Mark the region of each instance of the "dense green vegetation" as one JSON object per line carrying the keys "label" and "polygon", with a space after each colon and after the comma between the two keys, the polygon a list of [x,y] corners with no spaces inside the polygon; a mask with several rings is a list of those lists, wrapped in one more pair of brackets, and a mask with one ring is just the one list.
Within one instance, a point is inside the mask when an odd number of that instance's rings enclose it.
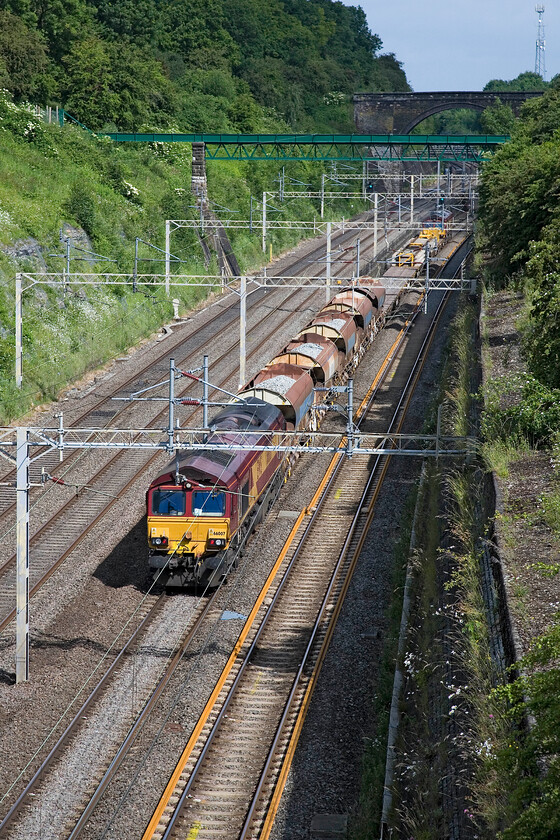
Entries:
{"label": "dense green vegetation", "polygon": [[[171,317],[173,309],[161,286],[141,286],[138,295],[130,289],[135,237],[164,248],[164,220],[198,217],[190,190],[191,146],[182,144],[118,145],[68,125],[64,128],[43,123],[29,108],[14,105],[5,93],[0,99],[0,422],[13,418],[35,402],[54,397],[62,386],[129,347]],[[60,274],[65,262],[65,243],[59,239],[71,239],[71,272],[122,272],[128,275],[129,285],[100,289],[72,287],[63,294],[60,283],[37,286],[24,294],[24,393],[17,393],[14,382],[14,279],[16,271],[52,271]],[[248,220],[252,195],[254,221],[261,219],[257,196],[278,186],[278,163],[208,162],[208,175],[211,200]],[[217,272],[217,264],[206,266],[195,230],[175,230],[170,251],[183,261],[172,266],[173,272],[193,275]],[[263,262],[259,227],[232,232],[232,246],[243,270],[253,269]],[[293,199],[282,204],[276,199],[268,209],[270,217],[312,220],[319,212],[318,204],[308,199]],[[292,162],[284,174],[319,191],[323,164]],[[139,273],[162,274],[162,254],[141,243]],[[267,238],[273,254],[292,246],[301,238],[298,231],[274,230]],[[327,217],[335,218],[361,211],[363,203],[343,201],[327,203]],[[172,293],[186,307],[196,301],[195,291],[174,287]],[[73,246],[111,258],[112,263],[97,259]]]}
{"label": "dense green vegetation", "polygon": [[[14,275],[17,270],[61,272],[66,238],[71,240],[71,270],[132,272],[135,237],[163,247],[164,219],[196,216],[190,189],[191,147],[157,145],[123,148],[76,129],[45,125],[25,103],[62,106],[92,130],[267,132],[291,130],[348,131],[352,129],[351,93],[361,89],[408,89],[405,75],[394,55],[380,55],[381,40],[368,29],[364,11],[329,0],[180,0],[0,0],[0,359],[1,421],[16,416],[37,401],[53,397],[64,384],[118,353],[160,325],[173,311],[159,288],[143,288],[134,298],[125,287],[74,289],[62,294],[53,286],[38,286],[24,296],[24,393],[14,388]],[[208,165],[211,200],[243,218],[249,218],[252,197],[274,188],[279,166],[233,162]],[[173,234],[172,251],[184,261],[173,268],[191,274],[216,273],[216,265],[205,267],[196,233],[182,230]],[[258,232],[240,231],[232,237],[234,250],[243,270],[262,262]],[[269,210],[277,218],[313,219],[319,208],[303,198]],[[316,164],[293,163],[286,167],[286,176],[319,189],[321,168]],[[161,272],[160,254],[142,243],[140,272]],[[296,243],[299,233],[277,231],[268,238],[274,253]],[[326,213],[349,216],[363,205],[333,204]],[[194,291],[173,291],[185,306],[194,302]],[[114,261],[106,263],[84,251],[93,251]]]}
{"label": "dense green vegetation", "polygon": [[[490,288],[511,288],[524,294],[526,311],[521,327],[524,349],[525,369],[488,384],[483,425],[487,437],[501,442],[510,455],[518,448],[538,447],[550,450],[553,464],[559,461],[560,385],[560,274],[557,257],[560,237],[560,87],[557,77],[542,98],[525,104],[521,119],[514,125],[512,142],[500,150],[484,168],[480,204],[479,253]],[[520,665],[521,676],[510,685],[495,692],[494,699],[502,718],[510,721],[510,734],[493,742],[490,762],[494,793],[499,791],[503,804],[501,816],[504,840],[552,840],[560,835],[559,689],[560,625],[555,622],[544,636],[539,637]],[[558,537],[560,494],[555,489],[542,497],[542,518]],[[550,578],[559,574],[558,563],[534,571]],[[528,717],[534,724],[526,727]]]}
{"label": "dense green vegetation", "polygon": [[[147,130],[235,132],[302,130],[349,131],[352,126],[351,94],[360,89],[408,89],[405,74],[393,55],[380,55],[381,40],[369,30],[363,10],[328,0],[195,0],[0,0],[0,300],[0,420],[7,421],[38,401],[54,397],[63,385],[123,350],[170,318],[171,306],[160,288],[141,286],[138,296],[125,287],[71,288],[63,294],[56,286],[40,285],[24,295],[24,392],[19,394],[14,387],[14,275],[17,270],[61,272],[66,239],[71,240],[71,270],[132,272],[135,237],[163,248],[165,218],[189,218],[196,215],[190,190],[190,146],[120,147],[71,127],[46,126],[25,103],[62,106],[92,130]],[[279,165],[233,163],[208,165],[210,196],[214,203],[248,219],[251,205],[258,219],[258,203],[250,200],[275,186]],[[171,249],[182,261],[173,270],[191,274],[216,273],[217,265],[206,266],[195,231],[175,231]],[[244,271],[263,261],[258,232],[244,231],[232,236],[233,249]],[[269,210],[277,218],[313,219],[319,208],[303,198]],[[294,162],[286,167],[286,175],[318,190],[322,166]],[[161,273],[160,254],[142,243],[140,272]],[[296,243],[299,233],[276,231],[268,239],[272,254]],[[361,203],[331,205],[326,211],[339,216],[360,211]],[[198,297],[193,290],[173,290],[186,307]],[[109,264],[91,256],[90,250],[113,260]]]}
{"label": "dense green vegetation", "polygon": [[550,83],[543,80],[542,76],[532,71],[525,71],[512,80],[506,81],[507,80],[495,79],[490,81],[484,86],[484,91],[491,92],[520,91],[520,92],[545,90],[550,87],[555,85],[558,77],[555,77]]}
{"label": "dense green vegetation", "polygon": [[160,0],[0,0],[0,84],[17,98],[45,104],[60,104],[91,129],[214,131],[254,132],[285,128],[286,124],[297,130],[352,130],[351,94],[359,90],[408,90],[406,76],[394,55],[380,55],[381,39],[370,32],[363,9],[325,0]]}
{"label": "dense green vegetation", "polygon": [[560,186],[560,90],[551,89],[541,98],[525,104],[522,118],[514,127],[511,143],[500,150],[484,168],[481,190],[479,249],[488,254],[486,269],[491,283],[497,286],[510,284],[525,289],[530,308],[525,335],[527,357],[531,371],[539,382],[550,388],[560,388],[560,325],[553,313],[557,311],[560,294],[560,274],[557,257],[560,240],[560,205],[558,201]]}

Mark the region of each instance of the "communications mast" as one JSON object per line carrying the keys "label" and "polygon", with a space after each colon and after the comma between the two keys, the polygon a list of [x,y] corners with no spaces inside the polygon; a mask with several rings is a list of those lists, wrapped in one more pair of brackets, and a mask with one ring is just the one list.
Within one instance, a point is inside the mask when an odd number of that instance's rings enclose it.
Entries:
{"label": "communications mast", "polygon": [[537,4],[535,8],[538,15],[538,31],[536,43],[535,66],[535,73],[541,76],[546,81],[545,43],[545,32],[543,18],[545,7],[543,4]]}

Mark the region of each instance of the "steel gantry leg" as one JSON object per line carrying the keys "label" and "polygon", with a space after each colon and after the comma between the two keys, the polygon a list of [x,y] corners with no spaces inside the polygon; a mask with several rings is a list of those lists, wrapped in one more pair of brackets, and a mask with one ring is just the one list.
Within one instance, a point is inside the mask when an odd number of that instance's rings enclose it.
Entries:
{"label": "steel gantry leg", "polygon": [[375,260],[377,255],[378,247],[378,200],[379,196],[377,192],[374,195],[374,228],[373,251],[373,259]]}
{"label": "steel gantry leg", "polygon": [[16,386],[21,389],[22,385],[22,294],[22,278],[20,273],[16,273],[15,290],[15,366]]}
{"label": "steel gantry leg", "polygon": [[242,274],[241,279],[240,300],[240,348],[239,371],[239,388],[240,390],[245,386],[246,366],[246,285],[247,277]]}
{"label": "steel gantry leg", "polygon": [[27,681],[29,677],[29,495],[29,462],[28,429],[17,427],[16,447],[17,453],[16,457],[17,475],[16,479],[17,543],[16,628],[16,655],[15,659],[16,677],[16,684]]}
{"label": "steel gantry leg", "polygon": [[263,191],[262,221],[262,249],[263,253],[266,253],[266,237],[267,215],[267,193]]}
{"label": "steel gantry leg", "polygon": [[174,439],[175,417],[175,373],[176,371],[174,358],[170,358],[169,379],[169,412],[168,435],[168,441],[167,448],[170,455],[174,452]]}
{"label": "steel gantry leg", "polygon": [[166,220],[165,225],[165,291],[167,296],[169,296],[170,290],[170,220]]}
{"label": "steel gantry leg", "polygon": [[331,235],[332,231],[331,222],[329,221],[326,226],[326,302],[330,302],[331,292]]}
{"label": "steel gantry leg", "polygon": [[204,429],[208,429],[208,403],[209,385],[208,381],[209,371],[209,360],[208,355],[204,355],[203,360],[203,419],[202,424]]}

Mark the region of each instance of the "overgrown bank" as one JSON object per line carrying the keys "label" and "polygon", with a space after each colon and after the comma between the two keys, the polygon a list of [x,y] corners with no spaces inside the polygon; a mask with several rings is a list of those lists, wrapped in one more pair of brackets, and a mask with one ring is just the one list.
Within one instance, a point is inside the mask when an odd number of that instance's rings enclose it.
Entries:
{"label": "overgrown bank", "polygon": [[[399,734],[396,748],[392,814],[389,824],[398,837],[427,840],[445,836],[467,838],[553,838],[558,836],[557,797],[557,671],[551,667],[557,654],[558,634],[556,628],[539,637],[531,653],[516,664],[519,642],[514,630],[532,624],[527,608],[539,596],[544,601],[543,580],[549,587],[557,568],[551,563],[534,563],[537,545],[533,542],[525,559],[536,581],[523,617],[519,615],[518,558],[528,544],[527,533],[514,532],[515,552],[507,541],[513,534],[503,523],[511,510],[498,491],[499,516],[494,524],[495,496],[493,482],[482,461],[464,465],[428,464],[415,524],[416,546],[408,565],[412,582],[411,613],[405,651],[399,664],[404,678],[399,710]],[[477,372],[480,368],[476,337],[477,315],[475,307],[464,306],[454,324],[449,360],[443,383],[443,428],[449,434],[474,434],[478,428]],[[541,618],[553,618],[554,602],[540,608]],[[551,528],[538,534],[541,540],[551,537]],[[514,631],[508,621],[513,613]]]}
{"label": "overgrown bank", "polygon": [[[471,328],[464,324],[454,345],[455,373],[447,388],[446,427],[454,433],[465,433],[465,419],[481,414],[482,461],[449,473],[433,473],[428,486],[444,515],[437,524],[437,548],[426,534],[417,559],[416,624],[411,624],[409,648],[402,664],[408,675],[402,709],[400,775],[395,794],[395,829],[401,837],[434,838],[445,836],[514,840],[552,840],[560,835],[560,667],[560,602],[559,451],[560,389],[559,274],[557,268],[559,208],[557,203],[560,95],[551,89],[538,101],[526,105],[511,142],[484,167],[479,214],[478,263],[488,286],[482,321],[484,383],[480,389],[469,377],[477,361]],[[511,633],[502,619],[512,617]],[[495,486],[497,501],[495,514],[492,505]]]}
{"label": "overgrown bank", "polygon": [[[490,560],[481,550],[489,526],[491,510],[484,473],[477,462],[451,465],[443,461],[428,464],[415,528],[416,538],[413,554],[408,559],[411,584],[410,618],[402,660],[403,687],[400,699],[400,724],[396,749],[393,809],[389,822],[399,837],[416,838],[495,836],[496,826],[490,827],[485,772],[490,730],[498,719],[490,693],[503,676],[504,660],[496,655],[495,629],[489,620],[493,605],[497,604],[497,583],[489,569]],[[452,326],[449,356],[442,380],[442,432],[463,436],[476,433],[477,413],[472,397],[478,382],[477,307],[464,301]]]}
{"label": "overgrown bank", "polygon": [[556,409],[547,392],[529,372],[523,337],[528,315],[526,297],[514,290],[503,290],[487,295],[483,320],[484,331],[485,405],[484,427],[487,436],[484,452],[488,467],[494,469],[499,503],[495,521],[507,575],[510,608],[517,636],[516,645],[519,658],[513,680],[495,693],[494,699],[509,727],[505,740],[495,739],[494,758],[502,782],[504,839],[515,840],[534,837],[550,840],[560,835],[560,777],[558,761],[560,710],[559,630],[560,582],[558,555],[560,547],[560,488],[557,472],[559,453],[550,413]]}
{"label": "overgrown bank", "polygon": [[[408,623],[399,662],[395,714],[391,713],[392,737],[398,725],[398,737],[388,756],[393,781],[385,780],[385,739],[382,735],[371,744],[365,757],[361,820],[355,837],[380,836],[379,820],[384,781],[390,784],[392,804],[384,797],[384,828],[403,838],[475,837],[488,823],[484,789],[488,784],[484,777],[487,744],[497,716],[491,690],[505,675],[504,653],[496,654],[501,628],[492,626],[491,615],[501,594],[499,576],[493,577],[491,556],[482,557],[483,538],[489,535],[493,510],[487,477],[478,462],[450,464],[444,460],[427,463],[413,515],[411,509],[401,524],[401,538],[395,561],[396,574],[386,658],[376,695],[376,718],[388,728],[394,665],[406,571]],[[478,389],[479,368],[477,306],[463,298],[450,330],[450,341],[439,393],[435,397],[430,428],[435,427],[436,408],[441,404],[442,433],[473,436],[478,426],[478,405],[472,394]],[[415,536],[410,544],[411,525]]]}
{"label": "overgrown bank", "polygon": [[484,451],[488,466],[496,472],[501,503],[497,519],[509,573],[511,606],[519,636],[520,677],[495,695],[513,728],[507,743],[496,743],[492,755],[503,780],[505,839],[514,840],[525,838],[554,838],[560,836],[560,767],[559,763],[560,701],[560,597],[559,530],[560,487],[558,483],[560,399],[560,278],[557,262],[560,209],[557,201],[560,95],[552,89],[539,101],[526,105],[510,146],[504,149],[484,168],[480,210],[479,259],[489,290],[483,327],[485,336]]}
{"label": "overgrown bank", "polygon": [[[140,286],[138,294],[132,294],[130,277],[134,266],[135,238],[139,237],[139,273],[162,274],[162,254],[150,246],[164,247],[164,219],[195,219],[197,213],[190,190],[191,146],[179,144],[117,145],[71,127],[61,128],[42,123],[29,108],[14,105],[5,93],[0,101],[0,423],[20,415],[32,405],[55,396],[67,383],[126,349],[169,319],[174,311],[161,286]],[[207,170],[211,200],[243,220],[250,217],[252,195],[254,219],[260,219],[255,198],[274,188],[279,164],[265,162],[253,164],[234,162],[210,162]],[[24,294],[24,388],[20,394],[15,387],[14,285],[16,271],[55,272],[59,275],[65,265],[66,244],[61,239],[70,241],[70,272],[124,273],[129,284],[99,288],[71,285],[64,292],[59,282],[34,286]],[[206,267],[196,230],[180,229],[173,233],[170,250],[180,261],[172,263],[172,273],[218,274],[216,263]],[[232,231],[232,246],[243,271],[263,263],[259,229]],[[310,199],[275,202],[274,218],[313,220],[319,210]],[[286,166],[286,175],[320,190],[321,165],[294,162]],[[272,230],[268,238],[273,254],[294,245],[301,235],[297,230]],[[327,207],[327,217],[360,212],[363,203],[334,202]],[[173,287],[172,296],[180,299],[184,311],[206,292]]]}

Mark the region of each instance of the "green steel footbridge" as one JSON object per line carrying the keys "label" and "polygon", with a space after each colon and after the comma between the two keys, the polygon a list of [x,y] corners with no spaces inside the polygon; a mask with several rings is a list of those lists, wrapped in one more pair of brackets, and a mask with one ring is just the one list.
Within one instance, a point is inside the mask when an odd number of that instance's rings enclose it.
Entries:
{"label": "green steel footbridge", "polygon": [[481,162],[511,138],[507,135],[385,135],[361,134],[340,135],[328,134],[252,134],[108,133],[103,135],[117,142],[181,143],[204,144],[204,155],[207,160],[244,160],[249,161],[272,160],[364,161],[371,160],[406,161]]}

